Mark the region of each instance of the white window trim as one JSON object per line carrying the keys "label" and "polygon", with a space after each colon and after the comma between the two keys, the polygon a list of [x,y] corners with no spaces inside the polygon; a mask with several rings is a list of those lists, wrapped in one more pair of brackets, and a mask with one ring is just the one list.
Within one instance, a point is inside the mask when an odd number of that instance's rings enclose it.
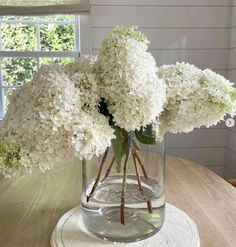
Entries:
{"label": "white window trim", "polygon": [[91,20],[90,15],[86,14],[82,14],[84,15],[80,15],[80,26],[79,24],[80,30],[79,29],[80,36],[79,34],[80,39],[78,43],[79,44],[80,44],[79,50],[81,55],[92,54],[92,44],[91,39],[92,35]]}

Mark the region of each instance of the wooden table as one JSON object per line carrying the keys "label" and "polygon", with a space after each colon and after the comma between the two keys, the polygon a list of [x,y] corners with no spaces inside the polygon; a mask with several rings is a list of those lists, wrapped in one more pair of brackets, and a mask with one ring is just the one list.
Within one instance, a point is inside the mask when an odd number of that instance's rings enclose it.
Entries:
{"label": "wooden table", "polygon": [[[49,240],[54,227],[61,216],[67,211],[79,203],[81,190],[81,166],[74,160],[62,164],[45,174],[38,172],[28,177],[8,180],[2,180],[0,183],[0,247],[50,247]],[[195,222],[198,228],[201,240],[201,247],[236,247],[236,189],[219,177],[207,169],[195,163],[178,158],[168,157],[166,168],[166,197],[168,202],[178,207],[187,213]]]}

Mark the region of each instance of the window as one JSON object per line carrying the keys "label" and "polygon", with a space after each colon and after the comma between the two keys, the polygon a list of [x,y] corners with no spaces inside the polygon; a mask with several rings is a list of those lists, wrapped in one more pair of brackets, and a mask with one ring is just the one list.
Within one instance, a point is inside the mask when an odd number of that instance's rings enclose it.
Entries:
{"label": "window", "polygon": [[60,64],[64,64],[70,62],[80,55],[79,21],[80,22],[79,16],[65,15],[55,15],[53,16],[36,17],[18,16],[5,16],[0,17],[0,119],[2,119],[6,111],[8,102],[7,97],[16,88],[30,81],[37,70],[42,64],[47,64],[53,61]]}

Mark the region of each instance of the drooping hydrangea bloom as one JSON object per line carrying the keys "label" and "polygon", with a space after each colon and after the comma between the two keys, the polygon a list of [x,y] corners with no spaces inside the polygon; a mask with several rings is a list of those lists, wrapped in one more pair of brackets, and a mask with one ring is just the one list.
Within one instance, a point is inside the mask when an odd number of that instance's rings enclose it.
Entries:
{"label": "drooping hydrangea bloom", "polygon": [[[1,138],[4,142],[11,143],[20,147],[19,151],[20,163],[23,167],[29,171],[34,167],[40,167],[42,171],[53,167],[57,162],[74,155],[80,158],[90,159],[94,155],[100,156],[111,144],[111,139],[114,138],[113,129],[109,126],[108,119],[99,113],[96,107],[85,107],[87,98],[80,95],[84,95],[82,87],[78,86],[81,81],[79,77],[76,83],[66,74],[61,66],[55,65],[49,65],[41,68],[31,83],[24,85],[19,89],[14,91],[10,99],[7,113],[1,124],[0,134]],[[0,170],[6,174],[6,167],[0,167]],[[8,170],[11,171],[11,165]]]}
{"label": "drooping hydrangea bloom", "polygon": [[165,85],[163,81],[156,76],[157,69],[155,61],[151,54],[147,50],[148,39],[144,35],[133,27],[116,27],[113,31],[103,42],[98,58],[96,66],[96,72],[100,80],[100,88],[102,97],[105,98],[107,104],[110,112],[116,125],[128,131],[132,131],[155,121],[156,117],[160,114],[165,98]]}
{"label": "drooping hydrangea bloom", "polygon": [[204,126],[209,127],[218,123],[219,120],[223,120],[226,113],[234,115],[236,108],[236,89],[232,87],[232,84],[222,76],[217,74],[209,69],[201,70],[192,65],[185,63],[176,63],[176,65],[164,65],[158,69],[158,76],[166,81],[167,87],[167,101],[164,107],[165,109],[160,117],[161,125],[165,126],[166,130],[173,133],[184,132],[189,132],[198,127]]}

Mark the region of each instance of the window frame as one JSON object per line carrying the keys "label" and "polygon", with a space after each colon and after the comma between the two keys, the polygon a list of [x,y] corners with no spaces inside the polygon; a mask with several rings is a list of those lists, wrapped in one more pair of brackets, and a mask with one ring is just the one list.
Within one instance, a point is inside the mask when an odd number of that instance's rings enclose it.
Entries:
{"label": "window frame", "polygon": [[[39,18],[35,20],[0,20],[0,24],[4,23],[11,24],[23,23],[24,24],[31,24],[36,26],[37,44],[37,51],[2,51],[2,45],[1,34],[0,37],[0,59],[9,58],[37,58],[37,68],[39,68],[39,58],[45,58],[43,57],[52,58],[65,58],[63,57],[72,58],[78,58],[81,54],[81,36],[80,38],[81,30],[81,25],[83,25],[83,29],[87,30],[89,21],[87,17],[83,18],[79,15],[71,15],[74,16],[73,20],[54,20],[56,21],[50,20],[40,20]],[[40,24],[49,24],[47,23],[58,24],[73,24],[74,28],[74,33],[75,51],[41,51],[40,42]],[[5,113],[6,109],[4,95],[4,91],[8,89],[21,87],[16,85],[10,86],[12,85],[4,85],[3,78],[2,64],[0,61],[0,120],[4,118]],[[88,44],[86,34],[83,40],[83,44]]]}

